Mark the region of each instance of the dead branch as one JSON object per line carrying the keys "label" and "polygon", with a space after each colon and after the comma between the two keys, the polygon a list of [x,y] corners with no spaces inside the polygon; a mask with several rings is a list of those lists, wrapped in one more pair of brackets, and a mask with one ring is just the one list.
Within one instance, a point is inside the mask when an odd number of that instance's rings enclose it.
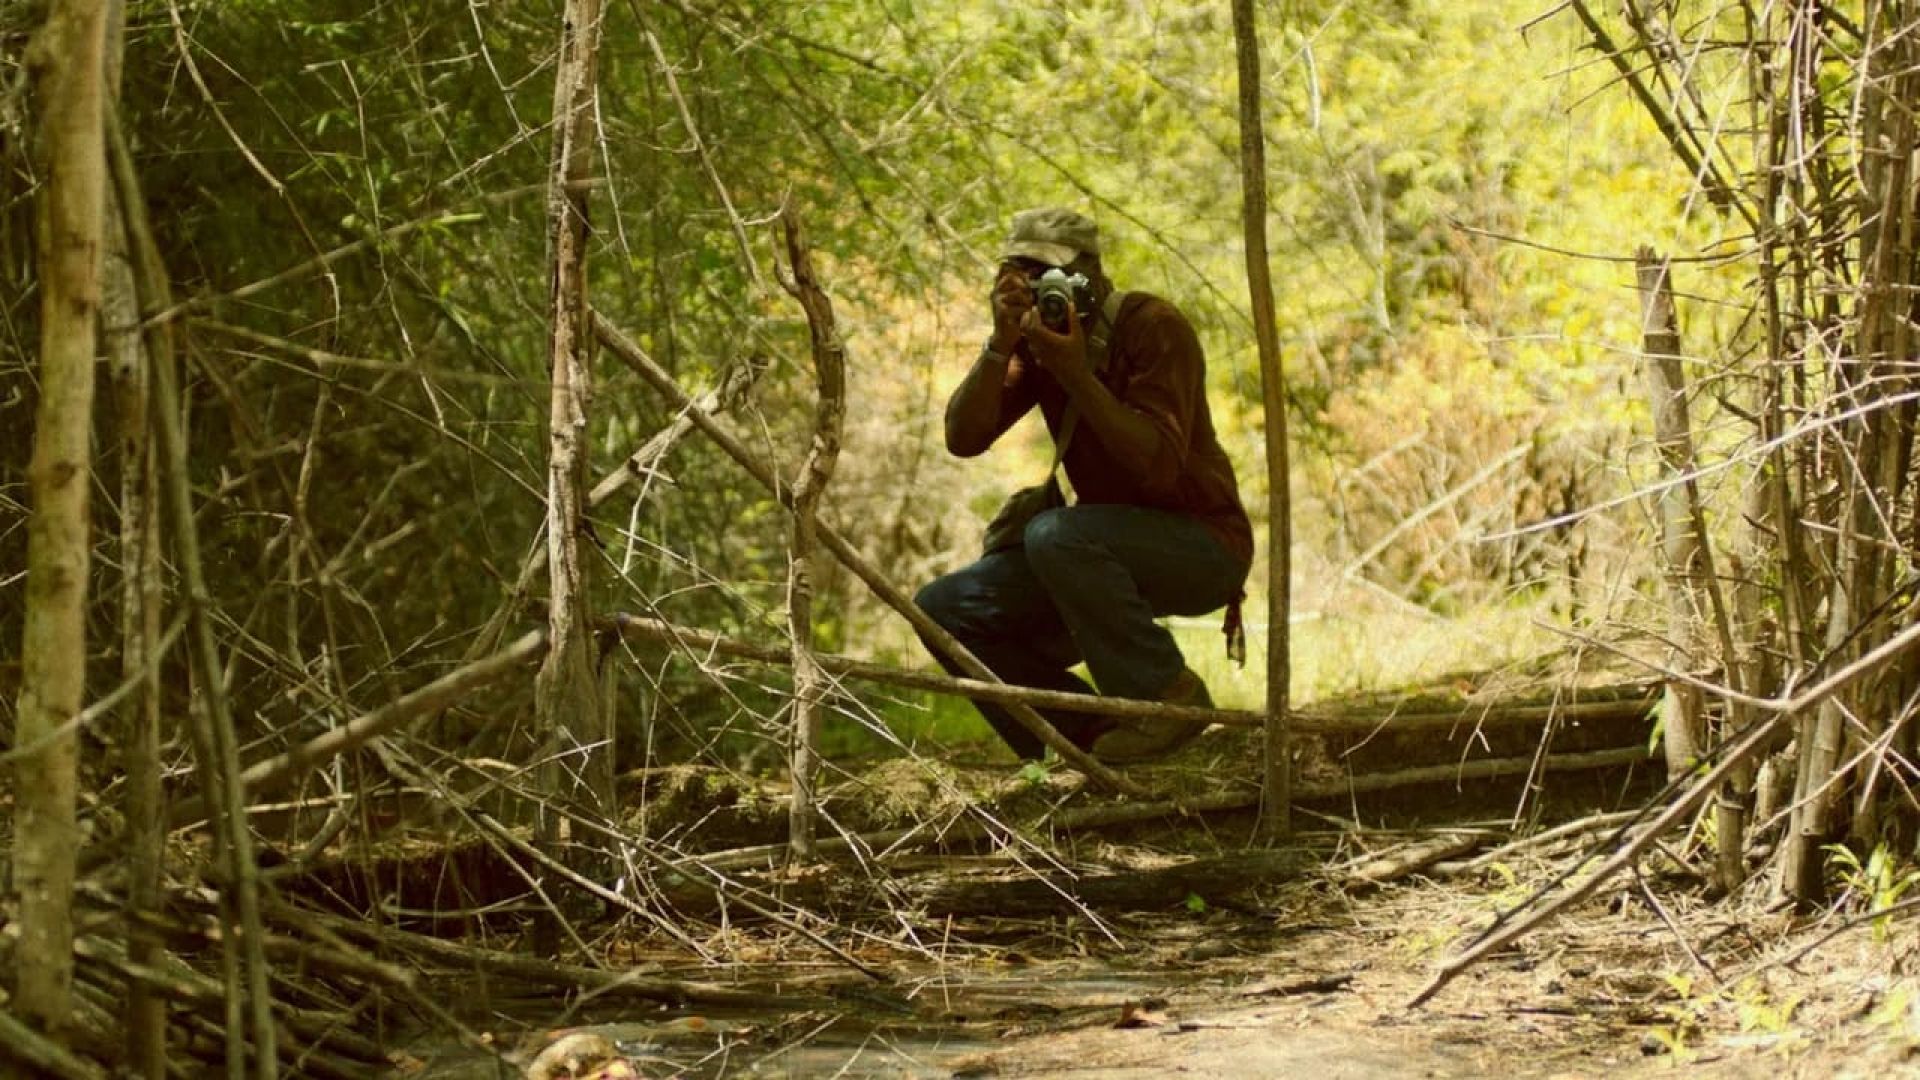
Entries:
{"label": "dead branch", "polygon": [[70,1052],[57,1043],[35,1031],[16,1017],[11,1011],[0,1011],[0,1054],[16,1063],[34,1068],[44,1074],[80,1080],[107,1080],[107,1073],[92,1063]]}
{"label": "dead branch", "polygon": [[[259,1077],[272,1080],[278,1073],[270,973],[260,948],[259,883],[251,835],[245,824],[238,738],[225,689],[225,676],[212,623],[212,602],[202,562],[178,374],[163,329],[157,326],[150,339],[155,357],[152,404],[158,421],[158,473],[168,534],[184,589],[189,631],[189,654],[199,701],[189,712],[189,731],[202,787],[201,799],[211,806],[216,855],[227,877],[222,892],[229,904],[228,934],[223,938],[223,962],[228,983],[226,1028],[231,1060],[238,1061],[242,1025],[248,1016]],[[147,206],[122,135],[107,140],[116,195],[124,217],[141,312],[157,312],[171,298],[166,269],[148,219]],[[243,1012],[239,980],[243,954],[249,1013]]]}
{"label": "dead branch", "polygon": [[[792,496],[769,467],[709,415],[701,411],[668,373],[658,367],[633,341],[595,311],[593,325],[603,344],[679,409],[685,410],[709,437],[783,504],[790,507]],[[956,639],[917,607],[913,600],[882,576],[849,541],[823,523],[818,530],[823,545],[878,596],[976,678],[991,682],[1002,681]],[[1042,716],[1027,706],[1015,703],[1008,710],[1027,729],[1059,754],[1062,760],[1104,789],[1137,797],[1146,797],[1145,789],[1117,773],[1060,735]]]}
{"label": "dead branch", "polygon": [[[297,775],[396,730],[409,721],[446,708],[473,691],[508,676],[544,653],[547,641],[545,630],[530,631],[496,654],[457,669],[385,706],[341,725],[279,755],[248,768],[240,776],[241,785],[253,796],[270,790]],[[206,813],[204,797],[192,797],[174,805],[168,820],[176,828],[203,819]]]}
{"label": "dead branch", "polygon": [[1604,882],[1639,858],[1642,853],[1678,822],[1685,819],[1716,787],[1766,745],[1776,726],[1783,722],[1783,713],[1758,724],[1738,743],[1727,747],[1719,764],[1689,788],[1603,864],[1564,892],[1518,921],[1490,931],[1462,953],[1448,960],[1408,1005],[1415,1008],[1431,998],[1468,967],[1534,929],[1568,907],[1591,894]]}
{"label": "dead branch", "polygon": [[1412,843],[1365,860],[1344,873],[1341,882],[1350,891],[1360,891],[1376,887],[1425,871],[1439,863],[1464,855],[1484,846],[1488,836],[1482,832],[1462,831]]}
{"label": "dead branch", "polygon": [[1642,816],[1643,810],[1628,810],[1593,815],[1559,825],[1536,834],[1520,838],[1480,854],[1472,859],[1443,868],[1448,874],[1476,872],[1503,861],[1580,839],[1592,833],[1624,825]]}
{"label": "dead branch", "polygon": [[[684,410],[594,485],[587,497],[587,510],[597,509],[635,479],[657,475],[661,462],[696,425]],[[507,595],[483,625],[462,657],[467,661],[477,660],[496,647],[509,621],[520,611],[538,575],[547,567],[548,554],[544,531],[538,534]],[[745,401],[770,364],[764,355],[746,355],[728,364],[718,376],[714,386],[696,398],[696,407],[714,415],[728,413]]]}

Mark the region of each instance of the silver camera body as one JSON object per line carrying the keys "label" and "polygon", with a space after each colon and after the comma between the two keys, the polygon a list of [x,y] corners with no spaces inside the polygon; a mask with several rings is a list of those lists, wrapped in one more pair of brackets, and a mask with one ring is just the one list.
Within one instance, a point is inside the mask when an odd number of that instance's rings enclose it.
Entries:
{"label": "silver camera body", "polygon": [[1069,274],[1059,268],[1050,268],[1031,283],[1035,298],[1035,304],[1043,324],[1057,332],[1065,332],[1069,325],[1069,311],[1077,311],[1084,320],[1091,306],[1091,283],[1084,274],[1077,273]]}

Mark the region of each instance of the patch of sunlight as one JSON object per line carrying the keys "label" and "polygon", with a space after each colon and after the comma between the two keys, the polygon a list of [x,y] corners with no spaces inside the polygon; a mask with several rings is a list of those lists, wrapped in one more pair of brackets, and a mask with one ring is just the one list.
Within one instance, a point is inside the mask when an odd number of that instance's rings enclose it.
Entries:
{"label": "patch of sunlight", "polygon": [[[1411,609],[1364,603],[1337,610],[1295,614],[1289,640],[1289,697],[1295,705],[1351,694],[1386,690],[1434,681],[1457,672],[1492,669],[1566,645],[1565,640],[1536,624],[1541,613],[1524,606],[1491,607],[1444,619]],[[1247,620],[1247,663],[1236,669],[1225,653],[1219,616],[1197,619],[1175,619],[1169,623],[1191,667],[1206,681],[1218,706],[1259,710],[1266,701],[1267,626]]]}

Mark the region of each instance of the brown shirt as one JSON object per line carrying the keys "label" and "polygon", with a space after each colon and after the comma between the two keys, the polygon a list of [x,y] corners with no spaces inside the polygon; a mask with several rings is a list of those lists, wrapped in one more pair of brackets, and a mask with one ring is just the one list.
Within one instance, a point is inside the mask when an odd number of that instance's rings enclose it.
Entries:
{"label": "brown shirt", "polygon": [[[1079,503],[1136,505],[1189,514],[1204,523],[1228,551],[1250,567],[1253,555],[1251,524],[1241,502],[1232,466],[1216,436],[1205,391],[1205,357],[1191,324],[1172,303],[1150,294],[1136,292],[1127,294],[1112,329],[1107,362],[1097,376],[1123,405],[1148,419],[1162,435],[1161,452],[1149,471],[1139,475],[1122,470],[1084,419],[1078,419],[1063,463]],[[1059,439],[1069,397],[1056,380],[1023,354],[1009,369],[996,438],[1038,404],[1053,437]]]}

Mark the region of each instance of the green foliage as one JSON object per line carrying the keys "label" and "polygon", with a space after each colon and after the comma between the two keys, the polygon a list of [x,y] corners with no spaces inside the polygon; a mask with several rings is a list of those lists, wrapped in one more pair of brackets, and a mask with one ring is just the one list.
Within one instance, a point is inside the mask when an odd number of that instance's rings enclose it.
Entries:
{"label": "green foliage", "polygon": [[[220,606],[234,624],[237,693],[266,727],[293,732],[415,682],[410,665],[451,660],[509,591],[541,520],[547,414],[545,176],[557,5],[357,4],[343,0],[135,1],[129,7],[123,112],[176,292],[255,337],[191,326],[194,467]],[[1216,4],[919,5],[838,0],[811,5],[609,6],[603,44],[593,303],[691,389],[747,353],[776,360],[738,430],[789,471],[813,421],[805,323],[773,283],[773,214],[790,204],[809,230],[853,363],[847,447],[826,511],[882,570],[909,586],[968,556],[982,507],[1044,465],[1036,433],[1024,430],[991,468],[947,459],[938,432],[942,398],[985,327],[984,278],[1009,212],[1044,201],[1081,205],[1103,221],[1108,266],[1124,286],[1165,293],[1193,314],[1208,348],[1217,420],[1256,518],[1265,520],[1256,372],[1244,299],[1232,30]],[[1564,18],[1515,34],[1533,5],[1298,1],[1262,12],[1275,270],[1300,455],[1296,536],[1313,580],[1371,579],[1431,610],[1457,613],[1571,570],[1578,525],[1495,546],[1471,538],[1617,491],[1633,407],[1617,404],[1638,313],[1615,265],[1557,256],[1495,235],[1573,249],[1698,238],[1662,145],[1632,107],[1574,60],[1578,39]],[[595,514],[597,608],[631,608],[766,641],[782,634],[786,515],[714,448],[691,437],[651,477]],[[657,396],[604,356],[590,402],[596,478],[670,420]],[[848,575],[822,567],[819,644],[903,658],[921,651]],[[723,715],[772,716],[785,693],[777,678],[713,692],[704,673],[666,663],[653,693]],[[1403,656],[1355,666],[1344,627],[1308,679],[1331,688],[1367,683]],[[353,243],[362,249],[241,300],[232,294]],[[707,747],[712,716],[662,726],[689,747]],[[1443,514],[1408,519],[1495,464]],[[1208,681],[1257,700],[1256,683],[1221,670]],[[1525,640],[1502,627],[1462,638],[1468,645]],[[980,730],[963,705],[929,723]],[[0,497],[18,489],[20,455],[8,454]],[[27,387],[18,345],[0,376]],[[26,342],[20,307],[1,341]],[[1346,561],[1391,537],[1364,566]]]}
{"label": "green foliage", "polygon": [[[1843,844],[1826,845],[1823,849],[1829,856],[1828,868],[1848,894],[1864,902],[1870,914],[1890,911],[1914,885],[1920,884],[1920,867],[1902,863],[1883,842],[1876,844],[1863,864],[1853,849]],[[1873,935],[1876,942],[1885,943],[1889,937],[1892,919],[1890,915],[1873,919]]]}

